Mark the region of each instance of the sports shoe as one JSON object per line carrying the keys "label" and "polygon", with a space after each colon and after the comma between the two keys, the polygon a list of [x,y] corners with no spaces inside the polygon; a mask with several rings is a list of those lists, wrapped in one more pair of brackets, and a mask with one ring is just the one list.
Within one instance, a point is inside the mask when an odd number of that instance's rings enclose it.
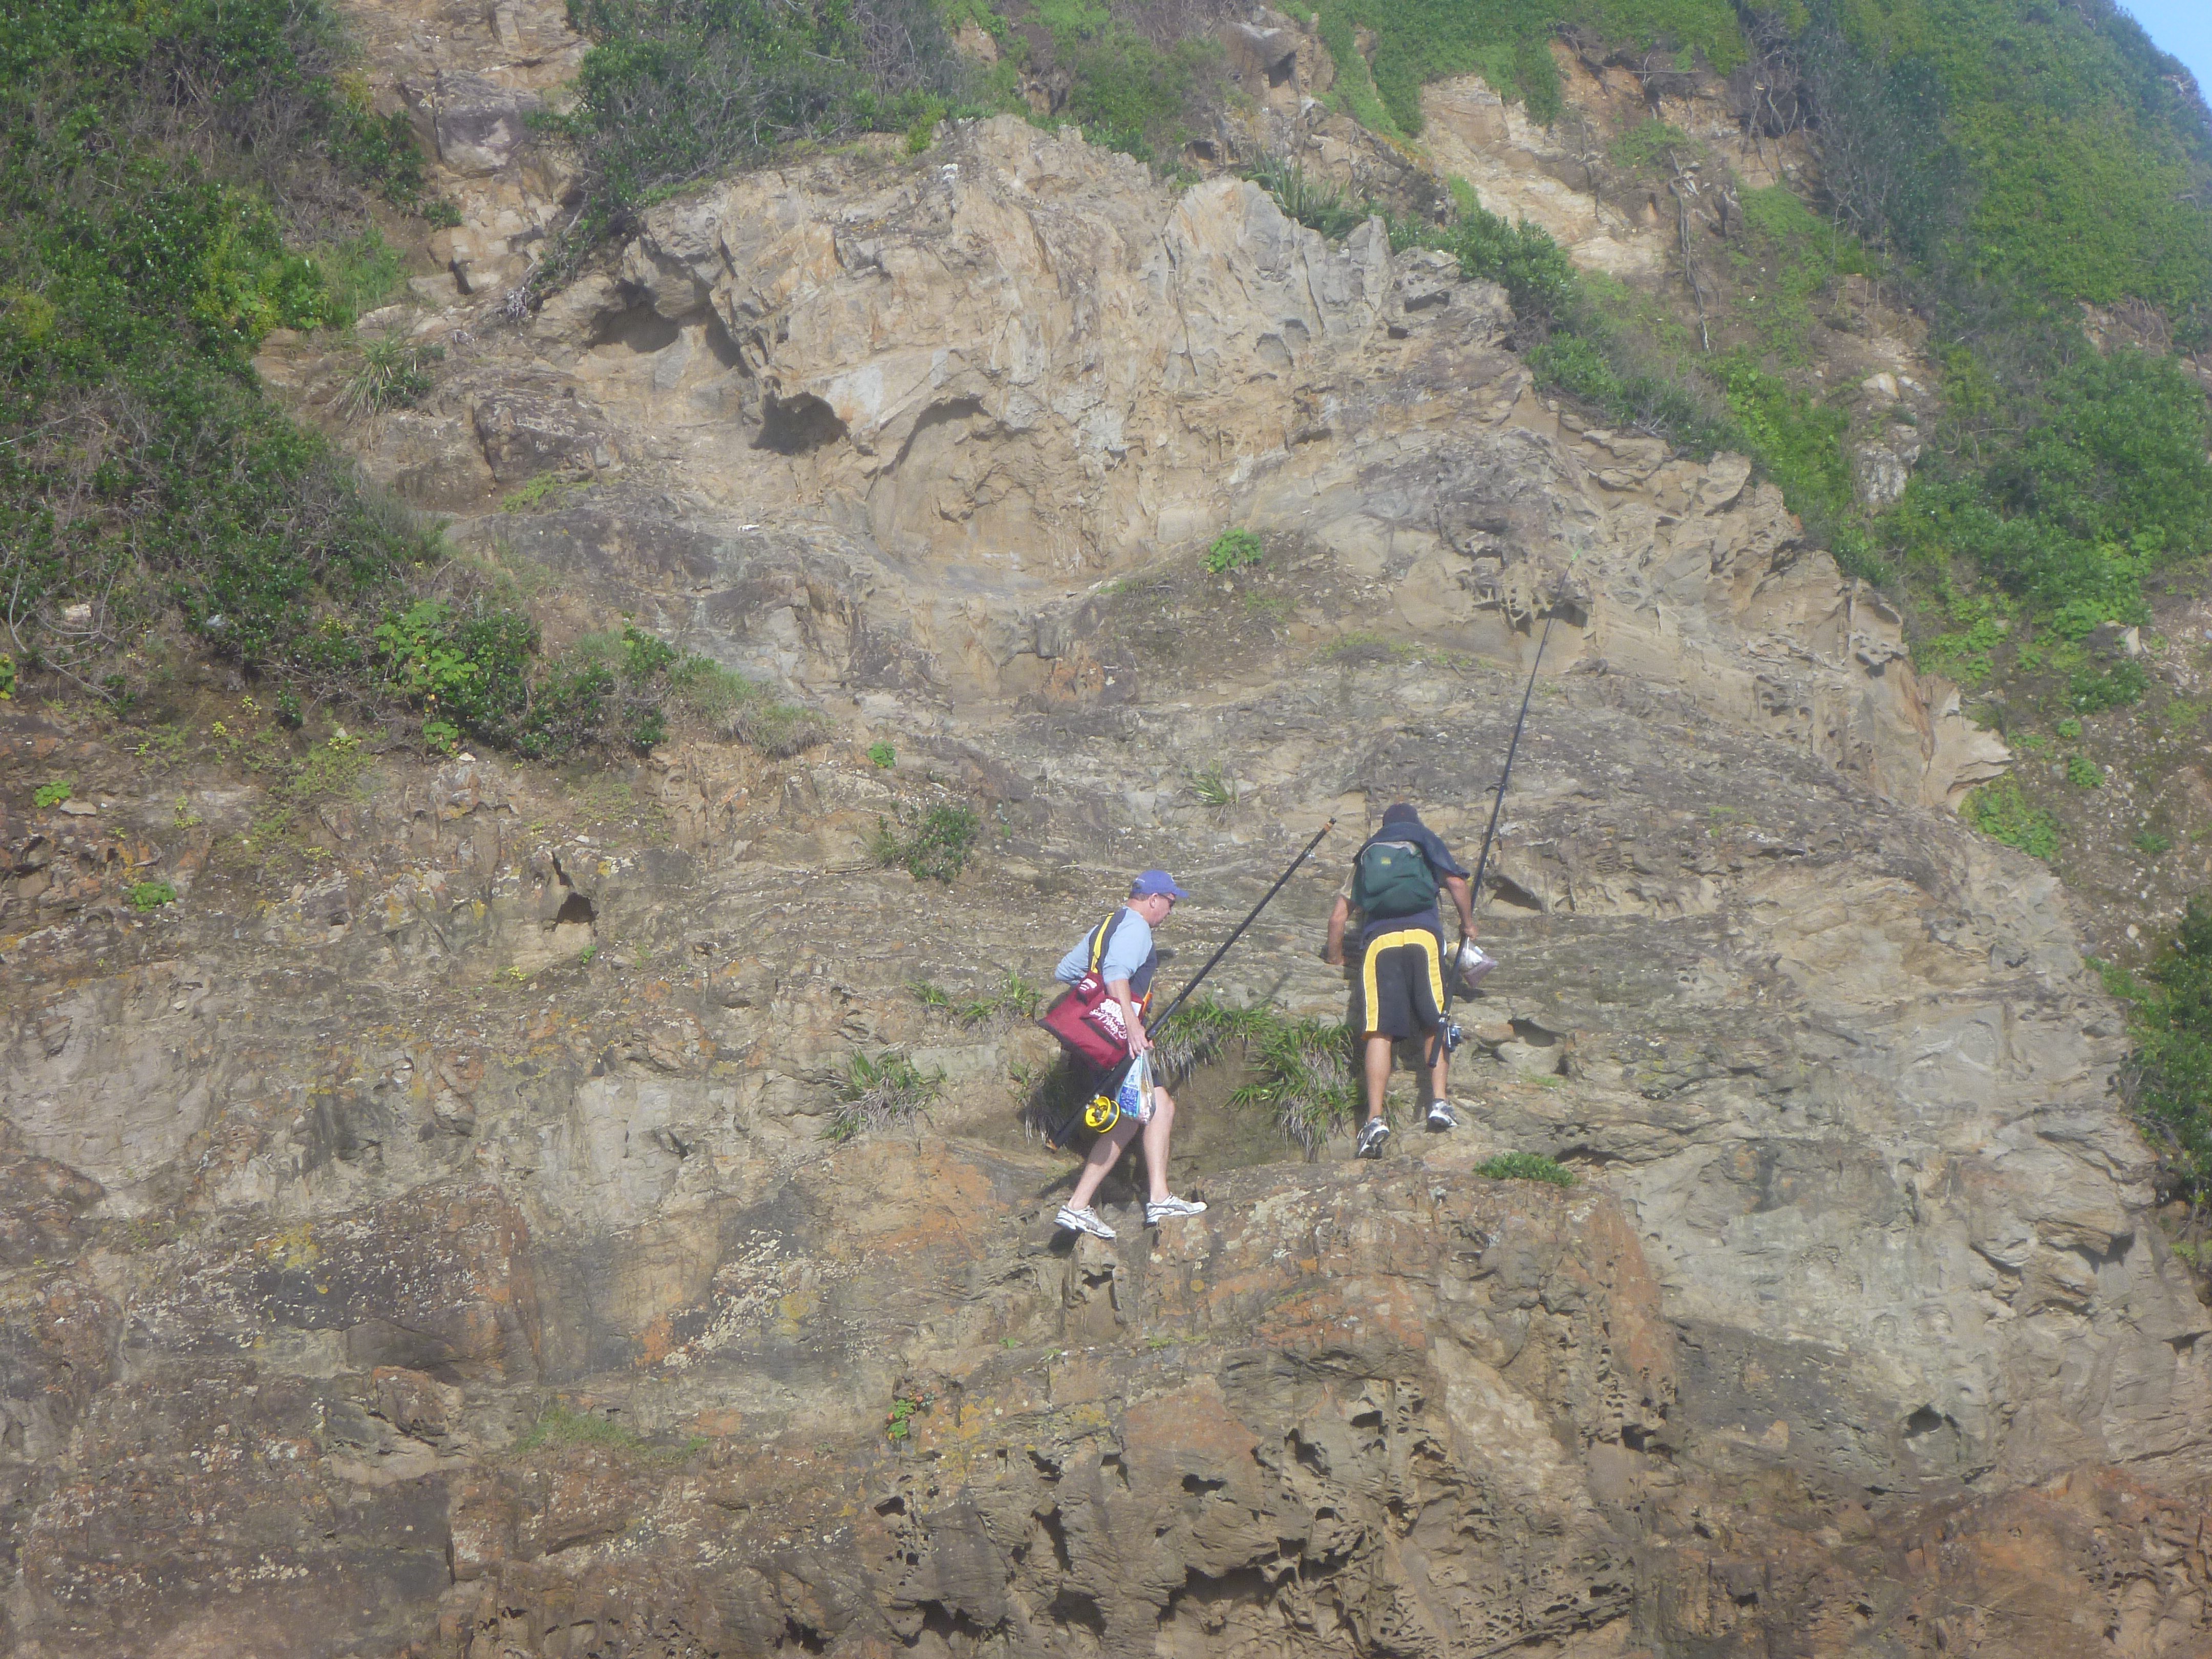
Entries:
{"label": "sports shoe", "polygon": [[1449,1102],[1439,1098],[1430,1105],[1426,1116],[1426,1126],[1431,1132],[1443,1132],[1455,1129],[1459,1127],[1456,1115]]}
{"label": "sports shoe", "polygon": [[1059,1210],[1055,1218],[1056,1224],[1060,1228],[1086,1234],[1109,1242],[1115,1240],[1116,1233],[1097,1215],[1092,1208],[1076,1209],[1064,1205]]}
{"label": "sports shoe", "polygon": [[1165,1219],[1191,1217],[1205,1212],[1207,1206],[1205,1202],[1170,1195],[1162,1200],[1148,1201],[1146,1206],[1146,1222],[1148,1226],[1155,1226]]}
{"label": "sports shoe", "polygon": [[1382,1118],[1369,1120],[1360,1131],[1355,1148],[1355,1158],[1379,1158],[1391,1133],[1389,1125]]}

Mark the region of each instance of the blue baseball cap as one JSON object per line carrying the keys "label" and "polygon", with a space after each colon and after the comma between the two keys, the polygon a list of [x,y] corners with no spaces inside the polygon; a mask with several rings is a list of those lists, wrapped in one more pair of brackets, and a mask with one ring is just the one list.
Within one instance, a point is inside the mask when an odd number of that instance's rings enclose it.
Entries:
{"label": "blue baseball cap", "polygon": [[1161,869],[1155,868],[1145,871],[1133,879],[1130,890],[1131,897],[1164,895],[1180,900],[1189,896],[1185,891],[1177,886],[1168,872]]}

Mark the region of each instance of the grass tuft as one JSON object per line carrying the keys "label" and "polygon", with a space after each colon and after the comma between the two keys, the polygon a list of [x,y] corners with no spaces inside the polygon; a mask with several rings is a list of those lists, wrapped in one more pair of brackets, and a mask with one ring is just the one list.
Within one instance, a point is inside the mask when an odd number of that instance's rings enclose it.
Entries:
{"label": "grass tuft", "polygon": [[1520,1152],[1514,1152],[1496,1155],[1476,1167],[1476,1173],[1492,1181],[1518,1180],[1535,1181],[1568,1188],[1577,1183],[1573,1172],[1545,1155]]}
{"label": "grass tuft", "polygon": [[857,1050],[850,1058],[847,1076],[838,1084],[838,1102],[825,1127],[823,1138],[841,1143],[864,1133],[908,1126],[927,1119],[931,1108],[942,1092],[945,1079],[941,1072],[921,1073],[902,1052],[888,1050],[872,1058]]}

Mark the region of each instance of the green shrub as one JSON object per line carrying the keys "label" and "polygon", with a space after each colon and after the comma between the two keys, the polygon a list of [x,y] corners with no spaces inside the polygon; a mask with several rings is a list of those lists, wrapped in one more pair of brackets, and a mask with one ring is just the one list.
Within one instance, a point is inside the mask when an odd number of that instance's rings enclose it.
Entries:
{"label": "green shrub", "polygon": [[[333,73],[344,46],[322,0],[186,0],[157,5],[87,0],[79,4],[13,8],[0,21],[0,586],[10,595],[26,671],[49,670],[119,697],[135,684],[143,637],[175,618],[204,648],[316,697],[374,697],[367,633],[435,550],[419,523],[360,492],[349,464],[283,416],[258,389],[248,361],[270,329],[337,326],[392,289],[397,257],[368,224],[362,187],[404,204],[418,199],[422,165],[404,116],[376,117],[361,82]],[[39,620],[77,594],[104,594],[98,632],[48,633]],[[381,372],[372,400],[404,393],[406,374]],[[285,246],[287,225],[319,251],[305,254]]]}
{"label": "green shrub", "polygon": [[2105,775],[2101,769],[2085,756],[2076,754],[2069,757],[2065,762],[2064,772],[2067,782],[2075,787],[2086,790],[2103,787]]}
{"label": "green shrub", "polygon": [[1650,117],[1615,137],[1607,147],[1607,156],[1613,166],[1632,171],[1645,172],[1670,171],[1669,155],[1678,155],[1686,161],[1695,158],[1698,147],[1686,134],[1655,116]]}
{"label": "green shrub", "polygon": [[938,9],[927,0],[798,0],[772,6],[763,0],[570,0],[569,21],[590,43],[574,84],[576,101],[565,116],[540,118],[577,147],[583,200],[567,234],[532,274],[532,292],[541,295],[569,276],[583,253],[650,203],[684,184],[799,138],[830,139],[862,130],[905,131],[961,95],[964,76]]}
{"label": "green shrub", "polygon": [[2106,988],[2130,1004],[2135,1050],[2126,1078],[2130,1102],[2148,1138],[2192,1197],[2201,1201],[2212,1182],[2212,906],[2201,897],[2191,900],[2172,939],[2159,951],[2140,980],[2120,969],[2105,969]]}
{"label": "green shrub", "polygon": [[1475,1167],[1475,1172],[1486,1178],[1497,1181],[1513,1180],[1535,1181],[1565,1188],[1577,1184],[1573,1172],[1547,1156],[1529,1152],[1514,1152],[1496,1155]]}
{"label": "green shrub", "polygon": [[975,810],[966,805],[939,805],[917,814],[902,807],[896,826],[889,817],[879,817],[872,853],[881,865],[903,866],[916,880],[931,879],[949,884],[957,879],[972,849],[980,820]]}
{"label": "green shrub", "polygon": [[2121,661],[2103,671],[2090,665],[2075,672],[2069,679],[2068,692],[2070,705],[2084,713],[2092,713],[2138,703],[2150,687],[2147,670],[2133,661]]}
{"label": "green shrub", "polygon": [[878,768],[888,770],[896,767],[896,752],[892,744],[887,741],[878,741],[869,746],[866,751],[867,758]]}
{"label": "green shrub", "polygon": [[126,890],[125,898],[133,909],[142,913],[148,912],[173,902],[178,896],[173,885],[165,881],[145,881],[131,884]]}
{"label": "green shrub", "polygon": [[[1547,124],[1562,110],[1556,67],[1545,42],[1559,24],[1576,24],[1611,44],[1703,57],[1723,74],[1744,61],[1747,53],[1735,10],[1721,0],[1324,0],[1320,12],[1322,36],[1343,76],[1365,81],[1365,67],[1353,43],[1355,26],[1373,33],[1372,91],[1391,130],[1411,136],[1421,131],[1420,86],[1439,76],[1477,70],[1505,98],[1525,99],[1531,116]],[[1370,126],[1380,124],[1354,109]]]}
{"label": "green shrub", "polygon": [[1209,573],[1218,574],[1257,564],[1264,559],[1264,544],[1256,533],[1244,528],[1233,528],[1223,532],[1211,544],[1205,557],[1205,566]]}
{"label": "green shrub", "polygon": [[55,781],[39,787],[33,793],[33,805],[42,810],[57,806],[70,799],[73,789],[73,781]]}
{"label": "green shrub", "polygon": [[1192,137],[1203,136],[1202,105],[1222,71],[1220,48],[1209,39],[1185,39],[1166,47],[1157,46],[1133,31],[1114,28],[1091,39],[1060,40],[1070,76],[1069,92],[1060,114],[1081,125],[1086,138],[1151,163],[1172,163]]}
{"label": "green shrub", "polygon": [[833,721],[820,711],[761,696],[738,708],[732,727],[736,735],[771,757],[786,758],[827,741],[834,730]]}
{"label": "green shrub", "polygon": [[2016,780],[2008,775],[1978,787],[1968,794],[1960,807],[1960,816],[1972,828],[2048,863],[2055,860],[2058,847],[2058,829],[2056,819],[2047,811],[2027,802]]}
{"label": "green shrub", "polygon": [[406,289],[405,260],[373,224],[356,235],[330,244],[308,256],[319,266],[330,298],[330,316],[334,326],[347,326],[362,315],[381,307]]}
{"label": "green shrub", "polygon": [[2170,850],[2173,844],[2172,838],[2154,830],[2147,829],[2133,838],[2132,846],[2148,857],[2155,858]]}

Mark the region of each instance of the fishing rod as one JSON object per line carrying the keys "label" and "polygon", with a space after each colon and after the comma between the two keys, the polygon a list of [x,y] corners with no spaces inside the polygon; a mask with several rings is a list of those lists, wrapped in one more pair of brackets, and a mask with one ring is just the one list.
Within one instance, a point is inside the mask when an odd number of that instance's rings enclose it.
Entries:
{"label": "fishing rod", "polygon": [[[1501,817],[1503,802],[1530,705],[1544,650],[1558,612],[1556,605],[1547,617],[1510,740],[1478,860],[1470,892],[1470,911],[1480,902],[1482,885]],[[1455,952],[1453,973],[1444,975],[1444,998],[1438,1029],[1429,1048],[1428,1064],[1433,1067],[1437,1057],[1437,1048],[1449,1028],[1449,1010],[1460,974],[1459,961],[1468,941],[1462,930],[1459,950]]]}
{"label": "fishing rod", "polygon": [[1164,1025],[1217,964],[1329,832],[1335,820],[1329,818],[1254,908],[1153,1023],[1154,1026]]}
{"label": "fishing rod", "polygon": [[[1250,911],[1182,988],[1160,1015],[1148,1023],[1151,1030],[1161,1030],[1304,862],[1334,827],[1333,817],[1324,823]],[[1131,1068],[1139,1064],[1140,1057],[1133,1057],[1117,1070],[1109,1086],[1103,1090],[1096,1101],[1115,1104]],[[1110,1116],[1089,1110],[1084,1115],[1086,1126],[1097,1131],[1110,1128],[1120,1115],[1117,1104]]]}

